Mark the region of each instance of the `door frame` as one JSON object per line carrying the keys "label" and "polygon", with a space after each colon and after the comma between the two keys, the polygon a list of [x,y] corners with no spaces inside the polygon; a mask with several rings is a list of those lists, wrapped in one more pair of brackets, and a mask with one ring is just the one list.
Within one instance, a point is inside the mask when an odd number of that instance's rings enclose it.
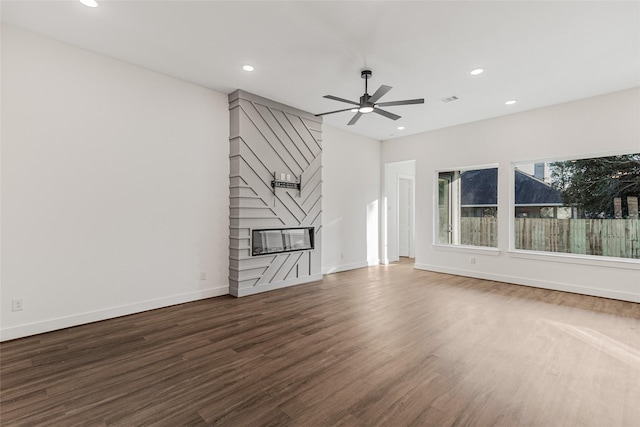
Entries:
{"label": "door frame", "polygon": [[410,230],[409,245],[409,258],[415,258],[415,176],[397,173],[396,178],[396,225],[396,238],[398,254],[400,257],[400,234],[399,230],[400,218],[400,180],[403,179],[410,181],[410,222],[409,226]]}

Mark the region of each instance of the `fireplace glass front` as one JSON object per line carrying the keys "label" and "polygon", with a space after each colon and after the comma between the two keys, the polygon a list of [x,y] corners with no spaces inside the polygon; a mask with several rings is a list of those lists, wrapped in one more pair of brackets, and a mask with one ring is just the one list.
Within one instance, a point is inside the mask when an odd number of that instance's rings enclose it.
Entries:
{"label": "fireplace glass front", "polygon": [[306,227],[302,228],[270,229],[252,230],[252,256],[260,255],[280,253],[314,249],[314,227]]}

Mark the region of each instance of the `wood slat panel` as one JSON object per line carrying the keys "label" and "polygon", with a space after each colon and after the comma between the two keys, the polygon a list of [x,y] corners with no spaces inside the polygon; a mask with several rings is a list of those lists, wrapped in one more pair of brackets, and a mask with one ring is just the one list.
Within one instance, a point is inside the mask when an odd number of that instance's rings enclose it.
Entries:
{"label": "wood slat panel", "polygon": [[315,158],[321,153],[322,149],[321,145],[311,133],[309,129],[300,117],[291,114],[287,114],[287,118],[295,130],[297,135],[301,138],[304,144],[312,153]]}
{"label": "wood slat panel", "polygon": [[276,275],[291,256],[291,253],[277,254],[274,259],[270,265],[255,285],[261,285],[273,283]]}
{"label": "wood slat panel", "polygon": [[302,170],[302,166],[299,166],[286,148],[273,132],[257,111],[252,103],[243,103],[240,110],[241,114],[240,118],[241,136],[243,140],[254,152],[258,152],[261,157],[268,157],[265,160],[277,170],[283,172],[290,172],[299,175]]}
{"label": "wood slat panel", "polygon": [[308,164],[312,162],[315,158],[314,154],[304,142],[293,126],[285,113],[281,111],[272,110],[273,115],[277,119],[283,130],[284,130],[288,137],[298,149],[306,160]]}
{"label": "wood slat panel", "polygon": [[[270,184],[273,178],[273,176],[259,158],[251,151],[247,150],[241,160],[241,164],[240,171],[243,179],[265,204],[273,208],[273,214],[282,219],[284,224],[291,226],[297,226],[305,215],[305,213],[297,203],[289,203],[290,198],[286,195],[292,193],[297,194],[298,190],[288,189],[280,189],[274,194]],[[240,199],[234,204],[242,209],[247,205],[253,205],[253,200],[248,201]],[[246,216],[256,216],[247,211]]]}
{"label": "wood slat panel", "polygon": [[[287,133],[284,130],[281,122],[275,118],[274,110],[262,105],[254,105],[254,106],[260,114],[263,119],[268,125],[271,130],[281,144],[294,161],[297,168],[292,170],[295,175],[300,175],[308,166],[313,157],[307,158],[304,156],[299,145],[294,143]],[[290,163],[287,163],[291,166],[294,166]]]}
{"label": "wood slat panel", "polygon": [[[293,257],[283,253],[270,258],[271,264],[259,277],[256,269],[251,270],[257,280],[250,285],[248,280],[238,280],[247,277],[248,266],[242,265],[251,252],[247,252],[247,242],[232,232],[230,247],[230,277],[232,294],[239,295],[256,292],[251,287],[256,284],[265,286],[261,289],[271,289],[315,279],[320,273],[321,252],[319,231],[321,226],[322,198],[322,151],[321,140],[322,120],[310,114],[241,91],[237,91],[230,95],[231,148],[230,163],[230,228],[245,227],[250,229],[311,226],[316,228],[316,249],[304,256],[297,252]],[[271,183],[274,174],[291,174],[294,179],[301,178],[302,190],[279,188],[274,193]],[[242,292],[243,286],[247,286],[247,293]],[[276,217],[282,225],[274,224]]]}

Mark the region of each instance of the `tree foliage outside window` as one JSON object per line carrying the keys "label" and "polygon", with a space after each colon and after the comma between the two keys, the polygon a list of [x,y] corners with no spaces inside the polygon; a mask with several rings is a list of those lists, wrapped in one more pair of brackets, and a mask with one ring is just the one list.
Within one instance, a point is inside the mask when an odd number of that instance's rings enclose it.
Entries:
{"label": "tree foliage outside window", "polygon": [[577,218],[614,218],[614,198],[622,198],[622,216],[626,218],[629,214],[626,201],[628,196],[640,197],[640,153],[554,162],[550,164],[550,182],[553,187],[561,191],[563,204],[577,208]]}

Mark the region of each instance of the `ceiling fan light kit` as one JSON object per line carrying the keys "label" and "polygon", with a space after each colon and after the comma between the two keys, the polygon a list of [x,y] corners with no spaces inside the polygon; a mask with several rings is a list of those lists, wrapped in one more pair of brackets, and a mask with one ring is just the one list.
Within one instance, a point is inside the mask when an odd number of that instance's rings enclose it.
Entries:
{"label": "ceiling fan light kit", "polygon": [[393,120],[397,120],[402,117],[378,107],[382,107],[417,104],[424,104],[424,98],[407,100],[375,103],[392,88],[391,86],[381,85],[372,96],[368,94],[368,80],[372,75],[372,70],[366,69],[361,71],[361,78],[365,79],[365,92],[360,98],[359,102],[352,101],[331,95],[325,95],[324,98],[330,99],[358,106],[355,108],[351,107],[349,108],[318,114],[315,116],[321,116],[341,112],[350,111],[356,113],[352,119],[348,122],[348,125],[354,125],[360,118],[363,114],[367,114],[373,112]]}

